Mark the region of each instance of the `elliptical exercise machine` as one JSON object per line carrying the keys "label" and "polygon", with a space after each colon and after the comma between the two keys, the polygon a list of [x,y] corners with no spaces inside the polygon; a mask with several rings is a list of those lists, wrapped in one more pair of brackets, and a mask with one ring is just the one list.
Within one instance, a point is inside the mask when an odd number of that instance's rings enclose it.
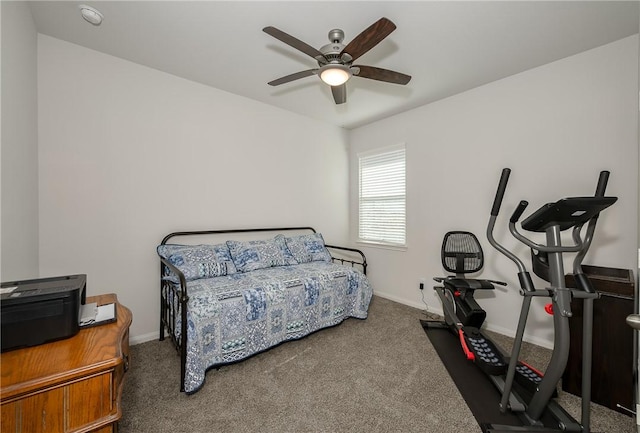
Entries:
{"label": "elliptical exercise machine", "polygon": [[[466,279],[465,274],[479,271],[483,265],[483,252],[477,238],[469,232],[448,232],[444,239],[441,252],[443,267],[456,276],[433,278],[443,285],[434,287],[443,304],[444,323],[427,322],[424,326],[448,327],[459,337],[463,352],[489,377],[501,393],[500,412],[511,411],[518,415],[524,426],[493,426],[493,431],[549,431],[590,432],[591,359],[593,311],[593,300],[600,297],[580,267],[590,246],[600,212],[615,203],[617,197],[604,197],[609,172],[604,171],[600,173],[595,195],[588,197],[573,197],[546,204],[521,222],[522,230],[546,233],[546,245],[538,244],[521,234],[516,225],[528,205],[527,201],[521,201],[510,218],[509,229],[513,236],[531,249],[532,267],[535,274],[552,285],[543,289],[536,289],[524,263],[513,253],[497,242],[492,233],[500,210],[511,170],[505,167],[502,172],[487,229],[487,236],[491,245],[516,264],[523,298],[519,320],[510,357],[505,357],[502,351],[480,330],[487,313],[479,306],[474,297],[475,290],[492,290],[495,284],[506,285],[502,282],[490,280]],[[574,419],[553,399],[557,394],[557,387],[568,361],[570,340],[569,323],[572,299],[583,300],[582,411],[580,424]],[[550,297],[551,303],[544,308],[553,315],[554,333],[554,345],[551,359],[544,374],[518,360],[532,297]],[[575,253],[573,268],[577,289],[567,288],[565,283],[563,253]],[[562,246],[561,232],[571,228],[573,245]],[[542,417],[554,419],[554,426],[545,426],[542,421]]]}

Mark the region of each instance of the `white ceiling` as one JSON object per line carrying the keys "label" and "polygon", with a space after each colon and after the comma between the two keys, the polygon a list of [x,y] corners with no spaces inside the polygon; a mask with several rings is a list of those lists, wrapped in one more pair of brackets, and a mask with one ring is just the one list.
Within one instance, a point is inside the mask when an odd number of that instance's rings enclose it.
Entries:
{"label": "white ceiling", "polygon": [[[472,2],[444,1],[367,1],[339,2],[293,1],[283,2],[261,1],[86,1],[29,2],[38,32],[287,110],[347,128],[353,128],[628,36],[638,32],[638,1],[552,1]],[[395,70],[413,76],[409,85],[402,86],[355,77],[349,80],[347,104],[335,105],[329,87],[313,76],[276,87],[267,86],[267,82],[288,74],[317,67],[313,59],[264,33],[261,28],[273,26],[317,48],[328,43],[327,33],[335,27],[345,32],[345,45],[380,17],[388,17],[398,28],[378,45],[359,59],[357,63]],[[105,18],[101,27],[94,27],[80,18],[78,4],[88,4],[100,10]]]}

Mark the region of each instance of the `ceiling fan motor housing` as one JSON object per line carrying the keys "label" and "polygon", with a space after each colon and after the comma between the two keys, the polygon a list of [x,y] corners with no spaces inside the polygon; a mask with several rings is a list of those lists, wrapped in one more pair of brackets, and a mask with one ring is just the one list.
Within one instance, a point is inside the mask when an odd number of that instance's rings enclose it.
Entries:
{"label": "ceiling fan motor housing", "polygon": [[339,43],[332,43],[321,47],[319,51],[321,52],[329,63],[342,63],[341,54],[342,51],[345,46]]}
{"label": "ceiling fan motor housing", "polygon": [[333,29],[328,33],[328,37],[331,43],[323,46],[318,50],[325,56],[326,62],[322,59],[318,60],[320,67],[327,63],[332,64],[344,64],[348,66],[352,58],[346,53],[342,53],[345,46],[342,42],[344,38],[344,32],[340,29]]}

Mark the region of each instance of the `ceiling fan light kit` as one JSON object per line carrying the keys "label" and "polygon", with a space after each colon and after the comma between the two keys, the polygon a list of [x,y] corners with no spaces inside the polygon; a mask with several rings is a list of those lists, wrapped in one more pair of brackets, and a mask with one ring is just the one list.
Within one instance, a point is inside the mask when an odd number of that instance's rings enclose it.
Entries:
{"label": "ceiling fan light kit", "polygon": [[333,29],[329,33],[330,44],[323,46],[319,50],[274,27],[266,27],[262,30],[268,34],[315,59],[318,63],[318,68],[298,72],[279,78],[268,83],[271,87],[284,84],[298,79],[317,74],[323,82],[331,86],[332,93],[336,104],[346,103],[346,82],[353,76],[391,83],[405,85],[411,80],[411,76],[394,71],[370,66],[358,65],[351,65],[354,61],[378,44],[397,28],[388,18],[381,18],[362,32],[347,45],[343,45],[344,32],[339,29]]}
{"label": "ceiling fan light kit", "polygon": [[337,86],[341,85],[345,83],[351,78],[352,74],[350,70],[346,65],[336,64],[330,64],[324,66],[320,68],[319,75],[322,81],[331,86]]}

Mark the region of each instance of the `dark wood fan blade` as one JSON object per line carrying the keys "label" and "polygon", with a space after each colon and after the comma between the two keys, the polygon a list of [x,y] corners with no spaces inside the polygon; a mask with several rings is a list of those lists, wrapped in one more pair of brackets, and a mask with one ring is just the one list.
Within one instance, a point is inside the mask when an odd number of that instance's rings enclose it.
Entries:
{"label": "dark wood fan blade", "polygon": [[352,61],[360,57],[388,36],[392,32],[396,29],[395,24],[388,19],[383,17],[362,32],[347,45],[342,51],[342,53],[347,53],[352,57]]}
{"label": "dark wood fan blade", "polygon": [[317,73],[317,69],[312,69],[303,71],[288,75],[272,81],[267,84],[272,86],[276,86],[296,80],[302,78],[313,75]]}
{"label": "dark wood fan blade", "polygon": [[335,86],[331,86],[333,96],[336,104],[342,104],[346,102],[346,84],[341,84],[343,85]]}
{"label": "dark wood fan blade", "polygon": [[354,75],[360,77],[397,84],[406,85],[411,80],[411,76],[394,71],[370,66],[354,65],[351,70],[358,68],[359,72],[356,74],[354,70]]}
{"label": "dark wood fan blade", "polygon": [[263,29],[264,32],[295,48],[304,53],[315,59],[319,56],[320,58],[324,58],[323,54],[319,50],[282,31],[272,26],[268,26]]}

